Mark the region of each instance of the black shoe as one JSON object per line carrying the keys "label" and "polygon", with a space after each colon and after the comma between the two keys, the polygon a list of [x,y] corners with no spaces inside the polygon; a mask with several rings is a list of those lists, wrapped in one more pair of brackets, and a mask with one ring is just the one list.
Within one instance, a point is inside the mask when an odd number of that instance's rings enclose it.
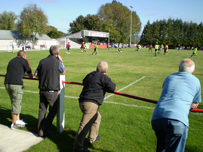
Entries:
{"label": "black shoe", "polygon": [[97,136],[95,141],[91,143],[90,142],[88,143],[92,144],[100,140],[100,136]]}

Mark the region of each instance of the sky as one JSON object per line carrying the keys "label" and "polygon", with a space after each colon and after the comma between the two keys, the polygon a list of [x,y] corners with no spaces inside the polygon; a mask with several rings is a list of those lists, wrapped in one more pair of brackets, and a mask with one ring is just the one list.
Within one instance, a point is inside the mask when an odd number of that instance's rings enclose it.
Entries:
{"label": "sky", "polygon": [[[98,13],[99,8],[107,3],[112,3],[113,0],[70,0],[28,0],[0,0],[0,15],[5,11],[9,12],[13,12],[19,16],[25,7],[27,7],[30,3],[35,4],[43,10],[48,19],[49,25],[52,26],[65,33],[70,29],[70,23],[76,20],[78,16],[83,15],[85,18],[89,14],[94,15]],[[199,23],[203,22],[203,13],[202,9],[203,5],[203,0],[138,0],[116,0],[119,2],[124,6],[125,6],[131,10],[130,6],[134,6],[133,7],[132,11],[135,11],[139,18],[142,24],[142,30],[149,20],[151,24],[157,20],[169,19],[167,18],[176,19],[181,19],[182,21],[191,22],[199,24]]]}

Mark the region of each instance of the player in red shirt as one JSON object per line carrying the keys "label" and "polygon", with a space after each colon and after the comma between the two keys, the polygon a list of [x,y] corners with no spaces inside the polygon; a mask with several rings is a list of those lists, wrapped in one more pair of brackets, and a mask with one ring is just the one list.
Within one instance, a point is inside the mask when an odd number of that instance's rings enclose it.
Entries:
{"label": "player in red shirt", "polygon": [[66,54],[70,54],[70,50],[69,52],[71,46],[70,45],[68,41],[67,47],[66,45],[67,50]]}

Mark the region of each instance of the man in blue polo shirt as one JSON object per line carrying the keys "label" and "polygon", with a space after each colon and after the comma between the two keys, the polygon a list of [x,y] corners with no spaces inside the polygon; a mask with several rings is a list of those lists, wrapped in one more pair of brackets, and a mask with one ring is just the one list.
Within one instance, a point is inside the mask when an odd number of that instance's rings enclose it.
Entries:
{"label": "man in blue polo shirt", "polygon": [[176,152],[184,152],[187,136],[189,124],[188,120],[188,116],[190,108],[197,108],[197,107],[201,101],[201,87],[199,79],[192,75],[195,69],[195,65],[193,61],[189,59],[183,59],[179,66],[179,72],[169,75],[165,80],[163,84],[163,88],[161,96],[154,110],[151,123],[152,123],[152,127],[155,132],[157,139],[157,152],[167,151]]}

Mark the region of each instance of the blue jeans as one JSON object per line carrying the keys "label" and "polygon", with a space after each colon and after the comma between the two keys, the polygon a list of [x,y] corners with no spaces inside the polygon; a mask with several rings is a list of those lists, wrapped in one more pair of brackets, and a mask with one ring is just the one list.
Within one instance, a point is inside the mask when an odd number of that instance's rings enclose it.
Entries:
{"label": "blue jeans", "polygon": [[157,139],[157,146],[156,151],[159,152],[184,152],[186,142],[188,131],[188,127],[186,126],[181,122],[177,120],[176,120],[164,118],[160,119],[152,120],[152,127],[155,132]]}

